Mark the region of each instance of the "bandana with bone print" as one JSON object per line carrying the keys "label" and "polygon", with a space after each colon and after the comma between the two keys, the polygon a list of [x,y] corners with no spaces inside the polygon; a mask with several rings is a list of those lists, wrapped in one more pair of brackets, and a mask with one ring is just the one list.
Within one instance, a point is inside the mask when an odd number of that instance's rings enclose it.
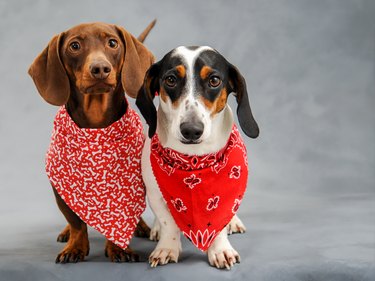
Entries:
{"label": "bandana with bone print", "polygon": [[95,129],[87,128],[79,128],[69,115],[66,109],[63,105],[55,117],[51,143],[46,156],[46,169],[49,180],[66,204],[86,223],[100,232],[108,239],[123,249],[127,247],[141,215],[145,208],[145,191],[141,176],[140,164],[141,152],[144,142],[142,124],[137,114],[128,106],[127,111],[121,118],[106,128]]}
{"label": "bandana with bone print", "polygon": [[151,139],[151,154],[150,158],[153,172],[165,201],[176,223],[185,236],[198,248],[204,252],[208,249],[216,237],[230,221],[238,209],[246,189],[248,172],[246,148],[237,129],[234,125],[226,146],[218,152],[199,156],[182,154],[172,149],[163,147],[160,143],[157,134]]}

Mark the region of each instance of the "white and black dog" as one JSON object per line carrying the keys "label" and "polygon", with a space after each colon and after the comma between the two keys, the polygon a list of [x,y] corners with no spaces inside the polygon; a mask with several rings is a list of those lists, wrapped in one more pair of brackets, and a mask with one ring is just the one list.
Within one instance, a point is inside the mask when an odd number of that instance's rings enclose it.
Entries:
{"label": "white and black dog", "polygon": [[[245,228],[240,219],[235,215],[242,197],[247,180],[247,169],[246,150],[235,126],[232,111],[227,102],[228,95],[234,92],[238,103],[237,112],[240,125],[244,133],[251,138],[256,138],[259,134],[259,129],[250,109],[245,80],[236,67],[231,64],[220,54],[212,48],[204,46],[202,47],[178,47],[170,52],[161,60],[151,66],[145,77],[144,84],[137,97],[136,103],[149,126],[148,138],[144,147],[142,159],[142,174],[146,187],[148,200],[156,217],[150,239],[159,241],[149,258],[150,266],[164,265],[171,261],[177,262],[181,249],[180,234],[181,230],[200,250],[207,250],[209,262],[213,267],[230,269],[235,263],[240,261],[240,256],[230,243],[226,234],[234,232],[244,232]],[[232,137],[238,139],[240,151],[246,165],[242,182],[243,188],[238,198],[233,197],[229,207],[232,213],[218,223],[220,227],[210,232],[209,228],[220,212],[220,208],[235,191],[220,197],[216,191],[225,182],[231,180],[222,180],[220,176],[225,170],[218,172],[209,178],[210,185],[209,192],[212,197],[202,203],[204,216],[197,216],[200,211],[192,210],[193,214],[182,222],[177,221],[173,213],[187,215],[191,202],[183,202],[180,195],[184,190],[198,190],[202,180],[198,177],[203,175],[198,171],[182,180],[187,185],[180,187],[176,186],[170,195],[161,185],[174,186],[179,175],[173,173],[185,158],[197,164],[201,155],[216,165],[208,156],[216,155],[234,143]],[[198,220],[209,220],[205,231],[201,230],[190,235],[184,228],[193,227],[189,219],[199,224]],[[232,166],[232,170],[227,173],[231,179],[239,179],[240,164]],[[152,162],[153,148],[163,150],[164,156]],[[158,109],[153,105],[154,94],[159,94],[160,100]],[[162,169],[161,175],[154,169],[162,162],[166,165]],[[193,201],[201,200],[199,193]],[[223,155],[216,158],[222,161]],[[193,170],[191,165],[186,170]]]}

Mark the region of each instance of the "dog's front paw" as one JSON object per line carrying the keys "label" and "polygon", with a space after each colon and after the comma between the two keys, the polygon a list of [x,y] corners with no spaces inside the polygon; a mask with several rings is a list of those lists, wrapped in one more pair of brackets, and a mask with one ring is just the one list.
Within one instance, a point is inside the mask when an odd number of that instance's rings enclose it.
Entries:
{"label": "dog's front paw", "polygon": [[232,248],[220,249],[221,248],[216,249],[212,247],[208,249],[208,257],[210,265],[220,269],[227,268],[225,269],[229,270],[233,267],[235,263],[240,263],[240,257],[237,251]]}
{"label": "dog's front paw", "polygon": [[70,235],[70,225],[68,224],[61,232],[58,236],[57,238],[57,242],[59,242],[63,243],[68,242]]}
{"label": "dog's front paw", "polygon": [[227,232],[229,235],[235,233],[241,233],[241,234],[245,232],[246,230],[246,228],[242,221],[241,221],[237,215],[235,215],[228,224],[227,227]]}
{"label": "dog's front paw", "polygon": [[107,240],[105,250],[105,256],[107,257],[113,262],[119,263],[124,262],[138,262],[139,260],[139,255],[137,254],[129,247],[125,250],[121,248],[113,243]]}
{"label": "dog's front paw", "polygon": [[79,247],[68,245],[58,254],[58,255],[55,261],[57,263],[65,264],[66,263],[76,263],[84,260],[84,257],[88,255],[89,251],[89,249],[85,247]]}
{"label": "dog's front paw", "polygon": [[152,241],[158,241],[160,240],[160,236],[161,228],[159,221],[156,219],[155,219],[152,229],[151,228],[149,239]]}
{"label": "dog's front paw", "polygon": [[151,267],[155,268],[159,265],[164,265],[170,262],[173,262],[178,263],[179,251],[178,249],[157,248],[151,253],[151,254],[149,257],[149,262],[151,266]]}

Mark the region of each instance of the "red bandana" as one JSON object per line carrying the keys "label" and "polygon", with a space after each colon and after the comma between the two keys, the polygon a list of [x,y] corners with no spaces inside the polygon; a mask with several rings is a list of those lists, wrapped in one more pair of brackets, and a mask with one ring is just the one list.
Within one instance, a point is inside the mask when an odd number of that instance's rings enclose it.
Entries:
{"label": "red bandana", "polygon": [[137,114],[128,106],[127,111],[123,117],[106,128],[101,129],[79,128],[70,117],[65,107],[61,106],[55,118],[51,143],[46,156],[46,170],[50,181],[66,204],[86,223],[105,235],[107,239],[124,249],[127,247],[141,215],[145,209],[145,191],[141,176],[140,164],[141,152],[144,142],[142,124]]}
{"label": "red bandana", "polygon": [[151,161],[152,169],[162,194],[176,223],[185,236],[198,248],[203,251],[207,250],[215,238],[230,221],[238,209],[246,189],[248,173],[246,148],[235,125],[234,125],[226,146],[221,150],[215,153],[198,156],[191,156],[180,153],[172,149],[162,147],[156,134],[151,140]]}

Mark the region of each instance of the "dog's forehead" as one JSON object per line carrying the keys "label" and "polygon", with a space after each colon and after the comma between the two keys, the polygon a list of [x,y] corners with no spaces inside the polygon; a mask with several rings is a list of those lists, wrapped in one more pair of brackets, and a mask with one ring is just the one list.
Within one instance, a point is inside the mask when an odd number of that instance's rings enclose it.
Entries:
{"label": "dog's forehead", "polygon": [[77,25],[65,31],[65,33],[67,37],[72,36],[79,36],[83,38],[85,38],[89,36],[100,37],[112,36],[117,37],[118,35],[113,25],[108,24],[100,22],[95,22],[91,23],[85,23]]}
{"label": "dog's forehead", "polygon": [[174,55],[174,50],[172,50],[164,56],[160,62],[157,64],[161,65],[162,69],[162,72],[165,72],[171,69],[173,69],[177,66],[180,65],[184,65],[184,62],[182,58]]}
{"label": "dog's forehead", "polygon": [[205,50],[200,53],[200,54],[196,59],[194,65],[196,70],[200,69],[204,66],[207,66],[214,69],[219,70],[223,70],[227,68],[228,64],[227,60],[219,53],[217,51],[213,50]]}
{"label": "dog's forehead", "polygon": [[224,57],[218,52],[214,49],[208,46],[191,46],[187,47],[185,46],[181,46],[174,49],[167,54],[163,59],[164,65],[166,69],[172,68],[178,65],[182,65],[191,70],[192,71],[201,69],[204,66],[209,66],[213,68],[217,68],[226,67],[227,63]]}
{"label": "dog's forehead", "polygon": [[210,47],[206,46],[190,46],[188,47],[184,46],[180,46],[170,52],[171,56],[171,59],[178,59],[185,67],[193,69],[196,59],[204,52],[215,52],[215,50]]}

